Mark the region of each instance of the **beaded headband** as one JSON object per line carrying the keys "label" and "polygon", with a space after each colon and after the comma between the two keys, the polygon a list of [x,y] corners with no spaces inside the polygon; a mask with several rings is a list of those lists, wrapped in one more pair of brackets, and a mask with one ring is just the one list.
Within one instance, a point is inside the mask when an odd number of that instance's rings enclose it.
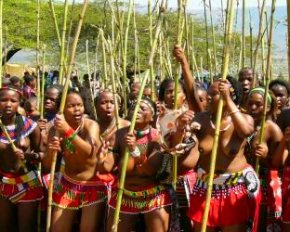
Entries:
{"label": "beaded headband", "polygon": [[[263,95],[264,98],[265,94],[265,89],[261,87],[255,87],[257,88],[253,88],[249,93],[249,98],[252,94],[257,93]],[[272,98],[270,94],[268,92],[267,97],[269,104],[273,103],[272,102]]]}
{"label": "beaded headband", "polygon": [[150,109],[151,110],[153,115],[155,115],[155,111],[153,106],[152,106],[151,102],[146,99],[141,99],[140,103],[143,103],[147,105]]}
{"label": "beaded headband", "polygon": [[[107,88],[103,89],[100,89],[98,92],[98,96],[96,97],[100,97],[101,94],[107,92],[105,93],[110,93],[114,94],[112,90]],[[117,101],[118,99],[118,104],[121,104],[122,100],[121,102],[121,98],[118,93],[116,93]]]}
{"label": "beaded headband", "polygon": [[17,93],[21,96],[22,96],[22,92],[20,90],[10,87],[6,87],[8,86],[0,88],[0,91],[9,90],[15,91]]}

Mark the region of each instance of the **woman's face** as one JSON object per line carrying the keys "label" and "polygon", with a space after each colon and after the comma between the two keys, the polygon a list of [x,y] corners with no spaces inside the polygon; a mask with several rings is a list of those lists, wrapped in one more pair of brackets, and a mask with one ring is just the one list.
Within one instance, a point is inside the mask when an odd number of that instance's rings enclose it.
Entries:
{"label": "woman's face", "polygon": [[113,119],[115,115],[114,106],[114,97],[112,93],[108,92],[104,92],[102,93],[101,93],[97,102],[96,103],[96,107],[97,113],[99,118],[104,120],[109,119]]}
{"label": "woman's face", "polygon": [[219,81],[214,81],[209,88],[208,93],[208,102],[209,110],[212,112],[216,112],[218,107],[218,103],[220,99],[219,85]]}
{"label": "woman's face", "polygon": [[199,89],[198,88],[197,93],[198,97],[200,102],[205,110],[206,109],[208,108],[208,95],[206,91],[207,90]]}
{"label": "woman's face", "polygon": [[[170,109],[173,109],[174,107],[174,91],[175,85],[172,81],[171,84],[170,82],[165,90],[164,97],[164,102],[166,107]],[[177,100],[177,108],[179,108],[183,105],[186,98],[185,94],[180,86],[181,85],[178,85]]]}
{"label": "woman's face", "polygon": [[277,106],[279,110],[280,110],[287,106],[289,99],[288,93],[286,88],[282,85],[278,84],[275,84],[271,89],[276,98]]}
{"label": "woman's face", "polygon": [[245,70],[239,77],[238,81],[241,83],[243,90],[243,94],[246,95],[250,92],[249,91],[253,88],[253,81],[254,79],[252,70]]}
{"label": "woman's face", "polygon": [[58,110],[58,106],[57,102],[59,99],[58,100],[59,91],[57,89],[53,88],[49,88],[46,92],[44,98],[44,107],[46,112],[56,113]]}
{"label": "woman's face", "polygon": [[264,107],[264,96],[259,93],[254,93],[249,96],[247,104],[247,112],[255,119],[260,119],[263,113]]}
{"label": "woman's face", "polygon": [[151,110],[147,103],[145,103],[141,101],[140,104],[139,110],[137,114],[136,122],[137,124],[148,125],[153,121],[153,115]]}
{"label": "woman's face", "polygon": [[70,93],[67,97],[64,111],[64,115],[66,120],[69,124],[76,123],[80,123],[80,122],[82,119],[84,112],[84,106],[82,98],[77,94],[75,93]]}
{"label": "woman's face", "polygon": [[0,115],[1,115],[6,118],[8,118],[13,116],[16,114],[19,104],[19,94],[16,92],[12,90],[2,90],[0,93]]}

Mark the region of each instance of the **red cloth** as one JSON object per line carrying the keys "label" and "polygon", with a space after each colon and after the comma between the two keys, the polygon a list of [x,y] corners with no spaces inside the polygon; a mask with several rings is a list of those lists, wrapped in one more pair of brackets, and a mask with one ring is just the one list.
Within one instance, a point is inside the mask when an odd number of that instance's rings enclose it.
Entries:
{"label": "red cloth", "polygon": [[[165,186],[160,185],[155,186],[151,186],[141,187],[138,191],[134,191],[124,190],[122,198],[121,207],[120,211],[125,214],[132,214],[147,213],[159,208],[161,208],[172,204],[170,195],[168,191]],[[115,186],[112,191],[112,196],[108,205],[113,208],[116,208],[117,191],[118,191],[117,187]]]}
{"label": "red cloth", "polygon": [[267,221],[267,225],[270,226],[274,223],[278,225],[281,218],[282,212],[282,196],[281,181],[278,174],[278,170],[270,170],[268,171],[267,180],[267,215],[268,213]]}
{"label": "red cloth", "polygon": [[17,184],[11,184],[3,182],[3,180],[0,181],[0,196],[10,200],[12,203],[16,203],[33,202],[41,200],[43,197],[43,189],[41,181],[36,172],[36,178],[33,179],[27,182],[22,182],[21,184],[20,180],[19,182],[20,176],[8,175],[9,176],[3,175],[3,172],[1,172],[1,179],[4,177],[12,179],[14,179]]}
{"label": "red cloth", "polygon": [[98,203],[103,202],[107,199],[109,187],[108,185],[96,177],[91,180],[87,181],[76,181],[65,175],[64,174],[58,184],[54,185],[53,200],[53,204],[61,208],[68,209],[79,209],[83,207],[93,205]]}
{"label": "red cloth", "polygon": [[[257,225],[259,214],[259,205],[261,196],[259,190],[256,190],[256,194],[250,197],[246,183],[242,181],[243,176],[240,173],[238,179],[233,183],[229,184],[216,184],[214,182],[207,224],[208,227],[223,227],[241,224],[248,224],[249,220],[253,222],[253,226],[252,231],[257,231]],[[202,220],[205,207],[207,186],[205,182],[198,176],[190,201],[190,207],[188,213],[188,217],[195,222],[202,223]],[[216,181],[221,180],[220,176],[216,174]],[[225,178],[226,182],[237,174],[233,174],[230,178]],[[252,169],[248,167],[247,169]],[[206,177],[201,177],[207,179]]]}
{"label": "red cloth", "polygon": [[282,218],[283,222],[288,223],[290,223],[290,168],[289,166],[284,168],[282,186],[283,204],[283,211]]}

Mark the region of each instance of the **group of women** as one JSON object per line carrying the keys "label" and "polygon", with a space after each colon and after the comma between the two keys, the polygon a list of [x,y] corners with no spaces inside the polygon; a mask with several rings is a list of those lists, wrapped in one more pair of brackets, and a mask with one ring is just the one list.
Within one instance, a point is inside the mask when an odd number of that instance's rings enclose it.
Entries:
{"label": "group of women", "polygon": [[[207,90],[192,77],[187,60],[181,48],[176,46],[173,52],[182,68],[183,80],[178,83],[176,105],[174,100],[175,84],[173,80],[167,78],[161,83],[159,91],[159,100],[156,104],[145,95],[141,100],[133,133],[129,133],[130,117],[122,118],[116,114],[121,107],[121,98],[115,98],[113,91],[106,89],[99,90],[94,103],[97,114],[97,120],[89,119],[85,113],[84,101],[78,91],[72,90],[68,92],[63,115],[57,114],[62,92],[61,86],[50,86],[46,91],[44,101],[45,117],[35,121],[19,113],[22,93],[14,86],[5,86],[0,89],[0,111],[2,123],[16,147],[12,146],[4,131],[0,129],[0,231],[36,231],[38,205],[45,205],[49,181],[54,181],[51,231],[112,231],[113,221],[119,185],[118,178],[122,165],[122,158],[128,149],[129,155],[118,226],[118,231],[200,231],[204,211],[211,155],[215,133],[215,120],[217,116],[218,103],[222,97],[224,103],[221,121],[213,187],[207,226],[207,231],[274,231],[280,228],[287,232],[290,228],[290,201],[289,194],[290,178],[288,150],[290,139],[290,127],[284,126],[283,133],[275,121],[288,121],[282,109],[288,106],[289,87],[278,81],[272,83],[273,94],[266,94],[263,87],[252,88],[253,74],[250,69],[242,69],[239,75],[239,83],[229,75],[226,80],[215,79]],[[175,190],[172,185],[172,161],[174,156],[178,156],[178,176]],[[265,97],[268,103],[264,139],[259,141]],[[51,180],[49,175],[53,155],[56,151],[58,155],[55,179]],[[259,174],[254,169],[257,158],[259,162]],[[130,111],[134,110],[135,105],[130,105]]]}

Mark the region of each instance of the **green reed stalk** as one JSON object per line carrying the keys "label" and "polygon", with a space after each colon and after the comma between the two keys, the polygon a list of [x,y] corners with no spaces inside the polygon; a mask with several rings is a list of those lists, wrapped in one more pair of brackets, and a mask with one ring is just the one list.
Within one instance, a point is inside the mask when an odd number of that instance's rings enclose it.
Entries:
{"label": "green reed stalk", "polygon": [[101,42],[102,48],[103,68],[103,78],[104,88],[107,88],[108,84],[107,82],[108,82],[107,65],[106,48],[106,41],[104,37],[104,34],[102,29],[99,29],[99,31]]}
{"label": "green reed stalk", "polygon": [[241,52],[242,52],[241,67],[245,67],[245,33],[246,17],[246,0],[243,0],[242,9],[242,43],[241,41],[242,46],[240,47],[242,47]]}
{"label": "green reed stalk", "polygon": [[[87,8],[88,2],[88,0],[84,0],[83,5],[81,12],[79,16],[79,22],[76,29],[72,45],[70,57],[70,61],[67,70],[66,75],[66,79],[60,105],[59,112],[61,114],[63,114],[65,104],[70,81],[70,76],[72,68],[75,58],[76,50],[83,21],[85,13]],[[46,232],[50,232],[51,228],[51,219],[52,201],[52,197],[54,180],[56,161],[57,156],[57,152],[56,151],[53,155],[52,160],[50,176],[51,180],[49,184],[48,195],[47,219],[46,230]]]}
{"label": "green reed stalk", "polygon": [[[133,133],[137,116],[137,114],[139,110],[140,103],[146,83],[149,76],[150,69],[149,67],[153,64],[155,52],[157,45],[157,43],[161,29],[165,7],[165,2],[166,1],[162,0],[161,7],[158,18],[155,32],[155,36],[152,44],[148,62],[148,68],[145,72],[144,77],[143,77],[136,104],[132,118],[131,124],[130,126],[129,133]],[[112,229],[113,232],[117,232],[118,228],[119,217],[122,199],[125,181],[126,175],[126,171],[128,163],[129,155],[128,147],[126,147],[125,153],[123,157],[121,170],[120,175],[118,191],[117,196],[116,208],[115,208],[113,224]]]}
{"label": "green reed stalk", "polygon": [[110,59],[111,75],[111,80],[113,92],[114,104],[115,115],[116,121],[116,127],[118,130],[119,126],[119,106],[117,98],[117,92],[116,88],[115,77],[114,72],[115,74],[114,59],[114,49],[113,49],[111,41],[109,39],[108,43],[108,47]]}
{"label": "green reed stalk", "polygon": [[42,72],[41,87],[40,102],[41,100],[40,105],[40,118],[43,119],[44,117],[44,98],[45,82],[45,45],[43,45],[42,52]]}
{"label": "green reed stalk", "polygon": [[251,17],[251,13],[249,11],[249,17],[250,23],[249,21],[250,35],[250,60],[251,68],[253,68],[253,29]]}
{"label": "green reed stalk", "polygon": [[54,22],[55,32],[56,30],[57,39],[59,47],[61,47],[61,39],[58,25],[55,12],[53,2],[52,0],[49,0],[49,4],[52,16]]}
{"label": "green reed stalk", "polygon": [[214,64],[215,74],[217,74],[217,54],[216,43],[215,30],[214,26],[213,21],[212,11],[211,0],[209,0],[209,9],[210,13],[211,29],[213,41],[213,46]]}
{"label": "green reed stalk", "polygon": [[[272,0],[271,12],[270,21],[269,35],[268,42],[268,51],[267,58],[266,73],[265,82],[266,80],[265,90],[264,101],[264,105],[263,114],[261,122],[259,141],[259,144],[263,143],[263,142],[265,138],[265,124],[267,115],[268,101],[267,95],[269,94],[269,85],[271,72],[272,58],[272,41],[273,33],[274,17],[276,0]],[[258,156],[256,159],[256,163],[255,168],[256,173],[259,173],[259,167],[260,169],[259,160],[260,160]]]}
{"label": "green reed stalk", "polygon": [[[11,138],[7,131],[7,130],[0,117],[0,127],[5,136],[9,142],[9,143],[11,146],[13,151],[16,151],[17,149],[17,148]],[[19,160],[19,163],[20,165],[23,169],[25,173],[28,173],[28,170],[24,162],[25,161]]]}
{"label": "green reed stalk", "polygon": [[200,72],[199,72],[195,56],[194,47],[194,22],[192,17],[191,24],[191,51],[192,67],[192,71],[193,73],[195,69],[195,72],[199,81],[201,81],[200,76]]}
{"label": "green reed stalk", "polygon": [[94,99],[92,91],[91,80],[90,82],[91,76],[90,66],[89,53],[89,42],[90,41],[86,40],[86,55],[87,69],[89,80],[88,85],[89,83],[89,87],[90,103],[92,104],[90,104],[93,110],[94,118],[95,119],[97,119],[97,115],[96,110],[94,104]]}
{"label": "green reed stalk", "polygon": [[[203,215],[202,226],[201,230],[202,232],[206,232],[207,227],[208,215],[210,206],[212,190],[213,188],[213,181],[215,170],[216,160],[219,141],[220,132],[220,128],[222,116],[223,106],[223,101],[222,97],[219,101],[216,119],[215,126],[216,127],[214,137],[214,141],[212,149],[210,164],[209,178],[208,180],[206,200],[205,207]],[[228,25],[227,29],[228,29],[225,33],[224,38],[225,36],[224,54],[225,56],[223,61],[222,70],[222,79],[225,80],[228,73],[229,60],[230,54],[230,48],[232,40],[232,32],[234,13],[234,6],[233,1],[235,0],[228,0],[228,6],[227,11],[228,13],[226,25]]]}
{"label": "green reed stalk", "polygon": [[208,49],[209,64],[209,71],[210,81],[211,85],[213,82],[213,75],[212,64],[212,60],[211,51],[212,50]]}
{"label": "green reed stalk", "polygon": [[[179,46],[181,46],[182,42],[183,31],[184,27],[184,19],[182,13],[182,8],[185,3],[185,1],[183,0],[178,0],[178,24],[177,37],[176,44]],[[178,109],[177,100],[179,83],[179,79],[181,74],[180,71],[181,71],[179,63],[176,68],[175,81],[174,100],[174,110],[176,110]],[[173,156],[173,162],[172,166],[173,170],[172,171],[172,184],[175,190],[176,189],[177,177],[178,170],[177,172],[178,164],[178,158],[175,154],[175,156]]]}
{"label": "green reed stalk", "polygon": [[64,5],[63,23],[62,32],[61,42],[60,55],[59,73],[59,84],[61,84],[63,83],[64,67],[65,56],[66,40],[67,22],[67,17],[69,4],[68,0],[65,0]]}
{"label": "green reed stalk", "polygon": [[37,0],[37,12],[36,10],[37,16],[37,24],[36,47],[37,52],[36,53],[37,72],[37,100],[38,110],[40,106],[40,0]]}
{"label": "green reed stalk", "polygon": [[[206,45],[206,50],[207,52],[209,48],[209,40],[208,29],[207,14],[206,4],[206,0],[203,0],[204,12],[204,21],[205,25]],[[209,67],[209,59],[208,54],[206,51],[206,67]]]}
{"label": "green reed stalk", "polygon": [[[149,34],[150,46],[152,46],[153,40],[153,19],[151,5],[151,0],[148,0],[148,9],[149,25]],[[150,67],[150,84],[152,92],[151,98],[154,102],[156,96],[155,95],[155,90],[154,92],[155,87],[155,83],[154,66],[153,63]]]}
{"label": "green reed stalk", "polygon": [[258,56],[258,52],[262,39],[263,34],[262,30],[263,26],[262,28],[264,17],[264,10],[266,2],[266,0],[263,0],[263,1],[260,12],[259,13],[259,29],[258,36],[257,40],[256,45],[253,56],[253,69],[254,77],[253,86],[256,86],[257,79],[256,70],[257,60]]}
{"label": "green reed stalk", "polygon": [[186,46],[186,53],[187,57],[190,57],[190,53],[189,38],[189,24],[188,20],[187,7],[186,9],[187,4],[187,0],[184,0],[183,5],[183,9],[185,29],[185,35],[186,39],[185,40],[186,44],[185,48]]}
{"label": "green reed stalk", "polygon": [[139,49],[139,45],[138,32],[136,22],[136,14],[135,3],[133,0],[133,6],[134,4],[133,11],[133,20],[134,38],[134,76],[138,75],[136,74],[139,73],[140,73],[140,62]]}

